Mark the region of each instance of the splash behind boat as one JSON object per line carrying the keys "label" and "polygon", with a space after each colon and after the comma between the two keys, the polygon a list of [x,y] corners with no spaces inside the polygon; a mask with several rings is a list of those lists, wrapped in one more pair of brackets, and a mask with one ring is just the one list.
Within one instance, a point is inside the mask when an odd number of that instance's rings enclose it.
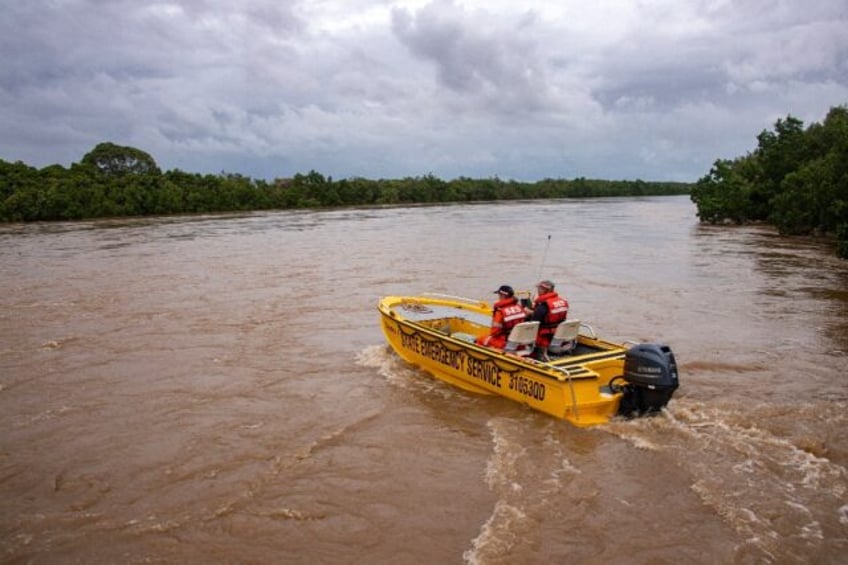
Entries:
{"label": "splash behind boat", "polygon": [[475,344],[474,339],[489,332],[492,308],[487,302],[458,297],[425,294],[420,296],[391,296],[382,298],[378,305],[383,331],[389,344],[402,359],[423,369],[442,380],[472,392],[501,395],[582,427],[604,423],[618,414],[631,415],[658,411],[667,404],[678,385],[677,368],[671,348],[657,343],[618,344],[599,338],[590,326],[573,320],[561,324],[550,349],[541,353],[541,360],[531,357],[537,326],[532,322],[514,328],[504,351]]}

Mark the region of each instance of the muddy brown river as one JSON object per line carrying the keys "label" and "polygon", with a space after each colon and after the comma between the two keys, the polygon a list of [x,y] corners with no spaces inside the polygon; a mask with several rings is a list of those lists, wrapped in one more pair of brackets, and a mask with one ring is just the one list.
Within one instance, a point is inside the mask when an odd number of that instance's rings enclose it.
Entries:
{"label": "muddy brown river", "polygon": [[[390,563],[394,564],[675,563],[846,563],[848,553],[848,267],[825,241],[778,237],[769,227],[701,227],[688,197],[516,202],[424,207],[285,212],[0,226],[0,563]],[[381,295],[434,292],[488,299],[501,283],[529,290],[540,277],[553,279],[572,304],[570,316],[590,323],[603,338],[668,343],[680,364],[681,389],[660,416],[580,429],[502,398],[476,396],[441,383],[399,360],[384,344],[375,303]]]}

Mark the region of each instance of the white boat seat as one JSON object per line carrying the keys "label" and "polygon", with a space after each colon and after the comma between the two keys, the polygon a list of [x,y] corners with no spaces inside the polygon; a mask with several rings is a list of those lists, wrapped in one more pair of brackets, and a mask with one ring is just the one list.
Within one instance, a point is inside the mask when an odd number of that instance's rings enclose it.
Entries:
{"label": "white boat seat", "polygon": [[564,355],[570,353],[576,347],[581,325],[580,320],[567,320],[560,323],[557,327],[547,350],[548,355]]}
{"label": "white boat seat", "polygon": [[508,337],[504,351],[523,357],[530,356],[534,351],[536,339],[538,333],[540,322],[536,321],[530,322],[522,322],[513,327]]}

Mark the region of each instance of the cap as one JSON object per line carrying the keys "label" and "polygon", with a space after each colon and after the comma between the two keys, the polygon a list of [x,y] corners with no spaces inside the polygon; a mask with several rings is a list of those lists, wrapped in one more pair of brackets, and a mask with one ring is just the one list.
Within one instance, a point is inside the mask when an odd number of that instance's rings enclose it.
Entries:
{"label": "cap", "polygon": [[545,288],[549,290],[554,290],[555,286],[555,285],[552,281],[548,280],[541,280],[543,281],[539,282],[537,286],[540,287]]}
{"label": "cap", "polygon": [[502,294],[506,295],[510,297],[514,296],[514,291],[512,287],[507,285],[501,285],[498,290],[494,291],[494,293],[498,294]]}

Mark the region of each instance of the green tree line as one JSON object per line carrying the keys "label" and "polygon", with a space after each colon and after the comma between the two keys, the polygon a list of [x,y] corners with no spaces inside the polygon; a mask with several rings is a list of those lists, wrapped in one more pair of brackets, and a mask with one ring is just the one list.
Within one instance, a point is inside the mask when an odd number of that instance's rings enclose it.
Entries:
{"label": "green tree line", "polygon": [[757,138],[758,146],[754,151],[732,160],[717,159],[709,173],[697,181],[690,196],[697,206],[700,221],[710,223],[742,223],[760,221],[772,224],[784,235],[831,235],[836,237],[838,255],[848,259],[848,107],[840,106],[830,109],[823,123],[814,123],[805,129],[803,122],[791,116],[777,120],[773,131],[764,130]]}
{"label": "green tree line", "polygon": [[690,194],[691,184],[664,182],[594,180],[582,178],[571,180],[547,179],[533,183],[501,180],[497,178],[480,179],[460,178],[448,181],[429,175],[411,178],[373,180],[362,178],[334,180],[315,171],[269,182],[235,174],[194,174],[176,170],[162,172],[152,157],[143,150],[103,142],[68,168],[58,165],[37,169],[19,161],[14,163],[0,160],[0,222],[71,220],[106,217],[157,215],[279,209],[460,202],[544,198]]}

